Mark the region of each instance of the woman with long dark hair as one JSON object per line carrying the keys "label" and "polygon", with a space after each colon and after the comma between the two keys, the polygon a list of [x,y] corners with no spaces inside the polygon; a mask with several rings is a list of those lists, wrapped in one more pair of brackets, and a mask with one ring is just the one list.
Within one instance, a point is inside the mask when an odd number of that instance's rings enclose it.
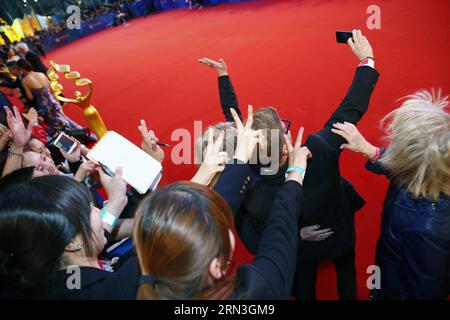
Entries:
{"label": "woman with long dark hair", "polygon": [[[132,299],[136,295],[138,270],[136,260],[131,258],[122,264],[118,270],[99,258],[107,242],[106,236],[112,232],[115,224],[106,219],[113,212],[119,215],[126,203],[126,186],[119,171],[105,188],[109,196],[108,206],[102,211],[92,205],[92,200],[86,187],[72,178],[59,176],[45,176],[26,181],[32,173],[24,172],[26,176],[14,179],[15,183],[4,187],[0,196],[0,280],[1,296],[8,298],[29,298],[46,297],[64,299],[94,298],[99,299],[117,298]],[[124,282],[119,278],[123,274],[130,282]],[[74,275],[75,269],[77,273],[72,284],[70,276]],[[112,285],[121,290],[111,290]]]}

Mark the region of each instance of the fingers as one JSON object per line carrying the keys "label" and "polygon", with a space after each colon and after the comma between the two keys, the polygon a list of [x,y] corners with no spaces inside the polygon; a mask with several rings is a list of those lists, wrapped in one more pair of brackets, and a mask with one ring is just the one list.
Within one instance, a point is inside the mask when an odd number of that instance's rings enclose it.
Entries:
{"label": "fingers", "polygon": [[325,229],[314,231],[312,231],[312,234],[315,236],[320,236],[324,234],[333,233],[331,230],[331,228],[327,228]]}
{"label": "fingers", "polygon": [[4,110],[5,110],[7,116],[7,120],[8,122],[14,119],[14,116],[11,111],[10,108],[9,108],[6,106],[4,106]]}
{"label": "fingers", "polygon": [[284,137],[285,142],[289,153],[291,153],[293,150],[294,149],[290,140],[287,134],[285,134]]}
{"label": "fingers", "polygon": [[116,169],[114,177],[115,179],[116,177],[121,179],[123,175],[123,168],[120,166],[119,165]]}
{"label": "fingers", "polygon": [[220,151],[222,147],[225,134],[225,132],[223,131],[221,131],[215,143],[214,144],[213,149],[214,153],[218,154]]}
{"label": "fingers", "polygon": [[349,134],[345,131],[333,128],[332,127],[331,131],[336,134],[342,137],[348,141],[349,139]]}
{"label": "fingers", "polygon": [[305,146],[300,148],[302,149],[300,150],[304,150],[302,151],[306,154],[307,158],[312,158],[312,154],[310,150]]}
{"label": "fingers", "polygon": [[352,124],[345,122],[347,123],[337,123],[333,124],[334,129],[333,127],[331,130],[332,132],[341,136],[347,140],[348,141],[354,131],[356,127]]}
{"label": "fingers", "polygon": [[244,129],[244,127],[241,120],[238,115],[236,111],[234,110],[236,109],[231,108],[230,111],[234,120],[236,124],[237,129],[240,130]]}
{"label": "fingers", "polygon": [[351,48],[353,52],[356,52],[357,50],[354,42],[352,38],[349,38],[347,41],[348,44]]}
{"label": "fingers", "polygon": [[205,57],[205,58],[198,59],[198,62],[205,64],[209,66],[212,66],[217,64],[217,62],[211,59]]}
{"label": "fingers", "polygon": [[253,122],[253,107],[252,105],[248,105],[248,111],[247,120],[245,126],[245,128],[250,129],[251,129]]}
{"label": "fingers", "polygon": [[16,119],[20,118],[20,113],[17,107],[15,106],[13,106],[14,116]]}
{"label": "fingers", "polygon": [[207,156],[211,154],[211,152],[213,149],[213,130],[210,126],[208,129],[208,139],[206,149],[206,154]]}
{"label": "fingers", "polygon": [[301,147],[302,142],[302,138],[304,130],[304,127],[301,127],[298,133],[294,148],[296,149]]}
{"label": "fingers", "polygon": [[[352,30],[353,40],[357,48],[358,47],[359,47],[361,43],[360,42],[360,34],[361,34],[360,30],[353,29],[355,30]],[[359,31],[359,33],[357,32]]]}
{"label": "fingers", "polygon": [[322,235],[312,237],[311,241],[321,241],[325,240],[330,237],[330,236],[334,234],[335,233],[331,231],[331,232],[326,233],[324,234],[320,234]]}
{"label": "fingers", "polygon": [[138,126],[138,130],[140,131],[142,136],[144,140],[147,138],[147,133],[148,131],[147,126],[145,120],[140,120],[140,125]]}

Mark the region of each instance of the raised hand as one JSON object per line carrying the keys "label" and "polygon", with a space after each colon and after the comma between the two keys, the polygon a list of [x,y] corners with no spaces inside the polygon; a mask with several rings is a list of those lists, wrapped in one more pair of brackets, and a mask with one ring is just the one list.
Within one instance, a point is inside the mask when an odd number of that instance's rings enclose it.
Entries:
{"label": "raised hand", "polygon": [[79,167],[74,177],[77,181],[81,182],[88,176],[92,174],[92,172],[94,172],[96,165],[97,164],[93,161],[89,160],[87,161],[83,161],[83,162]]}
{"label": "raised hand", "polygon": [[97,168],[100,178],[101,183],[106,192],[108,196],[108,201],[123,200],[126,196],[126,192],[127,188],[126,186],[126,182],[122,179],[123,171],[122,167],[117,167],[116,171],[113,177],[111,177],[104,172],[101,168]]}
{"label": "raised hand", "polygon": [[35,108],[33,108],[33,107],[29,109],[25,116],[28,121],[33,124],[38,122],[38,114]]}
{"label": "raised hand", "polygon": [[206,149],[204,161],[201,163],[208,167],[208,171],[214,174],[220,172],[224,170],[224,166],[227,161],[227,154],[225,151],[221,151],[225,134],[225,132],[221,131],[215,143],[213,140],[214,136],[213,132],[213,128],[209,128],[208,133],[208,141]]}
{"label": "raised hand", "polygon": [[329,228],[320,230],[320,225],[312,225],[314,226],[309,226],[301,228],[300,231],[300,236],[302,240],[307,241],[322,241],[326,239],[331,236],[334,232]]}
{"label": "raised hand", "polygon": [[364,59],[369,57],[373,59],[374,57],[372,48],[369,42],[365,36],[363,36],[361,30],[355,30],[355,29],[351,31],[353,35],[351,39],[350,37],[347,42],[351,48],[353,52],[357,57],[360,61]]}
{"label": "raised hand", "polygon": [[221,59],[218,61],[213,60],[208,58],[202,58],[197,61],[208,66],[215,69],[217,72],[219,76],[229,75],[228,74],[227,65],[223,59]]}
{"label": "raised hand", "polygon": [[74,142],[75,140],[77,144],[75,148],[70,154],[61,149],[59,149],[63,157],[67,160],[72,163],[80,161],[81,153],[81,143],[72,137],[71,138]]}
{"label": "raised hand", "polygon": [[148,130],[145,120],[140,120],[140,124],[138,127],[143,139],[141,146],[141,147],[144,151],[155,159],[159,162],[160,162],[161,164],[165,157],[164,152],[157,143],[159,140],[156,136],[152,130]]}
{"label": "raised hand", "polygon": [[347,122],[342,123],[337,123],[333,124],[332,132],[344,138],[348,142],[341,145],[341,149],[348,149],[352,151],[365,154],[370,160],[375,157],[377,153],[377,148],[369,143],[360,133],[354,124]]}
{"label": "raised hand", "polygon": [[23,148],[31,138],[32,127],[29,123],[27,127],[25,127],[19,111],[17,107],[13,105],[13,113],[9,108],[5,106],[4,107],[6,114],[8,126],[12,134],[14,146],[19,149],[23,149]]}
{"label": "raised hand", "polygon": [[253,118],[253,108],[250,104],[248,107],[248,117],[245,126],[242,122],[237,113],[234,109],[230,109],[231,113],[236,124],[237,130],[237,141],[235,153],[234,158],[246,163],[251,159],[254,151],[257,144],[261,139],[261,130],[252,130]]}
{"label": "raised hand", "polygon": [[[285,142],[288,150],[289,155],[289,159],[288,161],[289,167],[293,167],[302,168],[304,172],[306,172],[307,164],[307,159],[312,157],[310,150],[306,146],[304,147],[301,146],[304,129],[305,128],[301,127],[294,145],[293,147],[287,135],[284,135]],[[303,175],[296,171],[292,171],[288,173],[287,180],[296,180],[302,185],[303,181],[304,173]]]}
{"label": "raised hand", "polygon": [[208,128],[208,141],[203,161],[199,169],[196,174],[191,180],[191,181],[205,185],[209,185],[213,179],[216,175],[218,173],[223,171],[228,160],[227,153],[223,151],[221,151],[225,134],[225,132],[221,132],[215,142],[213,142],[214,133],[212,128]]}

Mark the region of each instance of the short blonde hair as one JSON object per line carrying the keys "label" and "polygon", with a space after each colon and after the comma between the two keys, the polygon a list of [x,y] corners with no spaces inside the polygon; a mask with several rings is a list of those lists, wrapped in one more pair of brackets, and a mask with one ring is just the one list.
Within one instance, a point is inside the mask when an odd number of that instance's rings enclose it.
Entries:
{"label": "short blonde hair", "polygon": [[202,136],[198,138],[195,144],[194,154],[194,158],[195,164],[199,165],[203,162],[206,149],[208,143],[209,133],[209,128],[212,128],[213,136],[213,140],[216,141],[222,131],[224,131],[225,135],[221,151],[226,151],[228,159],[232,159],[234,156],[235,147],[237,142],[237,133],[236,124],[233,122],[222,122],[212,126],[208,127],[204,132]]}
{"label": "short blonde hair", "polygon": [[395,181],[405,186],[414,197],[422,197],[438,201],[440,194],[450,195],[450,114],[445,110],[449,105],[448,96],[442,97],[440,88],[437,92],[422,90],[406,97],[401,107],[391,112],[382,120],[383,124],[388,123],[386,127],[390,144],[380,161]]}

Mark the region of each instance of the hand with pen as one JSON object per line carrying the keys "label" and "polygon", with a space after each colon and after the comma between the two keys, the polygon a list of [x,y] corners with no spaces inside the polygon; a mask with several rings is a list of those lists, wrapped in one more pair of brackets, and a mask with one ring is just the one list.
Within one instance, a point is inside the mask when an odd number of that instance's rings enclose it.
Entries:
{"label": "hand with pen", "polygon": [[164,152],[160,146],[170,146],[159,141],[159,140],[156,136],[152,130],[148,130],[145,120],[140,120],[140,124],[138,127],[143,139],[141,147],[144,151],[155,159],[159,162],[162,163],[165,157]]}

